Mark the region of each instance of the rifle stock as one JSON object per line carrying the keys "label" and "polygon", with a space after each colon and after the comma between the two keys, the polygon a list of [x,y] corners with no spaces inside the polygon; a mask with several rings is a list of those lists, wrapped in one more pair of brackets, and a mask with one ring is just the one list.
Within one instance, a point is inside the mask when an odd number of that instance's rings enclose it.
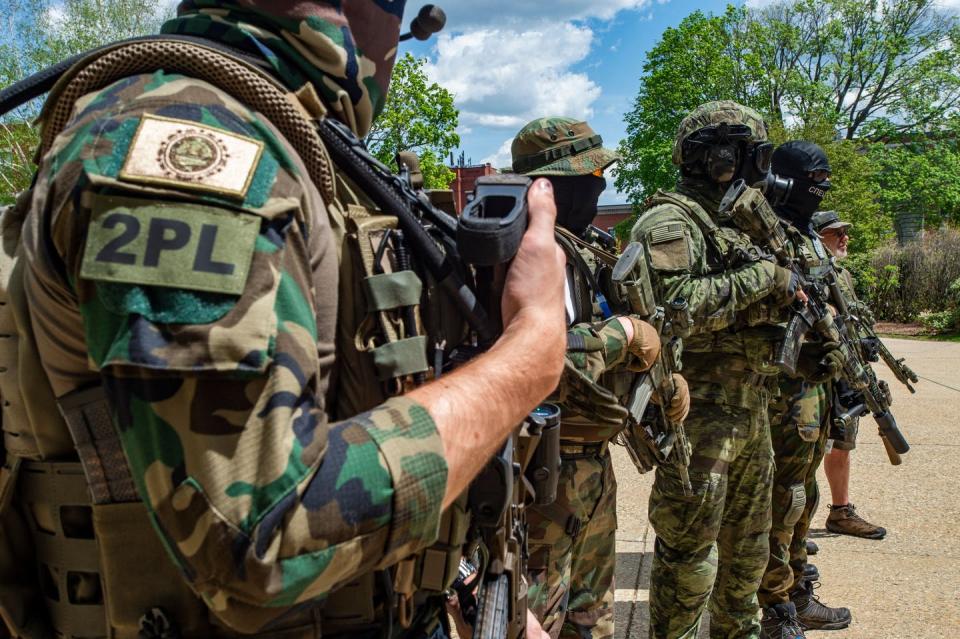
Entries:
{"label": "rifle stock", "polygon": [[[651,452],[658,463],[670,463],[676,467],[686,495],[693,493],[689,476],[690,446],[682,423],[670,419],[664,406],[676,394],[672,374],[681,369],[682,340],[680,335],[691,323],[686,302],[681,299],[675,300],[665,309],[657,304],[646,267],[646,260],[643,245],[637,242],[631,242],[615,264],[611,278],[612,282],[622,288],[631,312],[655,327],[661,338],[661,347],[659,355],[642,382],[635,383],[628,401],[629,414],[626,434],[621,439],[641,473],[649,470],[648,463]],[[644,425],[646,406],[655,393],[660,400],[654,424]],[[636,410],[642,404],[644,411]]]}

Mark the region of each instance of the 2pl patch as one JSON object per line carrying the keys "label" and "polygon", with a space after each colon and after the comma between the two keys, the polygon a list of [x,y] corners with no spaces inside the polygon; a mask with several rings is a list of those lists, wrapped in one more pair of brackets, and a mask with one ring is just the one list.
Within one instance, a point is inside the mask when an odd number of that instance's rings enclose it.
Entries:
{"label": "2pl patch", "polygon": [[167,287],[239,295],[244,290],[260,226],[260,218],[256,215],[231,211],[192,203],[165,203],[135,198],[95,195],[80,274],[87,279],[113,282]]}

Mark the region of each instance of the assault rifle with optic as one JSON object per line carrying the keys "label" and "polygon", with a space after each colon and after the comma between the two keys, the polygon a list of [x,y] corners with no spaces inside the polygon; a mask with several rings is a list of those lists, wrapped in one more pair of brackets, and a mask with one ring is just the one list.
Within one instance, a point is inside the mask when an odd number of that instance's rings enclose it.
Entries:
{"label": "assault rifle with optic", "polygon": [[[909,451],[909,446],[890,411],[890,395],[862,355],[851,315],[837,283],[835,270],[831,269],[822,283],[808,281],[802,270],[789,253],[787,236],[780,220],[760,190],[747,186],[743,180],[737,180],[726,193],[720,205],[720,216],[730,220],[759,246],[768,252],[765,257],[790,270],[800,279],[802,289],[808,298],[806,303],[798,301],[793,302],[784,338],[775,361],[780,370],[794,377],[801,346],[812,330],[826,343],[837,344],[844,361],[840,375],[852,389],[861,393],[864,401],[861,413],[871,412],[879,428],[879,433],[890,461],[895,466],[903,462],[899,456]],[[837,310],[836,316],[827,305],[832,304]]]}

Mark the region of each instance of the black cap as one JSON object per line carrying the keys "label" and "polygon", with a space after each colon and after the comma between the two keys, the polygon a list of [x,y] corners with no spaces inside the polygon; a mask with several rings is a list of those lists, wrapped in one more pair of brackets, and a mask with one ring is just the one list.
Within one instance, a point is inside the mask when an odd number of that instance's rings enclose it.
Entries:
{"label": "black cap", "polygon": [[771,167],[772,172],[778,175],[790,177],[805,177],[808,173],[816,171],[831,171],[828,159],[822,148],[815,143],[803,140],[792,140],[777,147],[772,154]]}
{"label": "black cap", "polygon": [[847,222],[841,222],[839,214],[835,211],[818,211],[811,217],[811,224],[819,234],[828,229],[839,228],[847,228],[853,225]]}

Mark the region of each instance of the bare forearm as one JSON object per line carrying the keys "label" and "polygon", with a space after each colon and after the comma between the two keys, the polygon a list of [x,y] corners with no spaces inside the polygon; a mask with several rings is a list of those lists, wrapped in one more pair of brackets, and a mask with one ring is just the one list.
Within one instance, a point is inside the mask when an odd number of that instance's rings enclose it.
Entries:
{"label": "bare forearm", "polygon": [[[553,390],[562,352],[544,353],[540,333],[521,321],[510,326],[492,349],[464,367],[411,393],[408,397],[425,407],[435,422],[441,437],[449,470],[444,503],[445,508],[461,493],[529,412]],[[544,361],[545,356],[559,361]]]}

